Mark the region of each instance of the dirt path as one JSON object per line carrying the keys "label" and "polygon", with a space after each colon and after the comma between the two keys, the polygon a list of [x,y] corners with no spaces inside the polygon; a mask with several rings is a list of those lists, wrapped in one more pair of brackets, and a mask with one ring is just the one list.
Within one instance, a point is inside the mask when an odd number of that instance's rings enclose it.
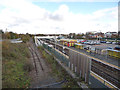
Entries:
{"label": "dirt path", "polygon": [[45,85],[51,84],[56,82],[57,80],[58,79],[51,75],[53,74],[49,73],[51,72],[51,68],[49,66],[45,61],[45,59],[43,59],[40,53],[37,48],[33,42],[33,41],[31,38],[29,45],[29,49],[31,53],[31,63],[33,64],[34,68],[30,73],[30,75],[32,79],[31,85],[30,88],[34,88],[41,87]]}

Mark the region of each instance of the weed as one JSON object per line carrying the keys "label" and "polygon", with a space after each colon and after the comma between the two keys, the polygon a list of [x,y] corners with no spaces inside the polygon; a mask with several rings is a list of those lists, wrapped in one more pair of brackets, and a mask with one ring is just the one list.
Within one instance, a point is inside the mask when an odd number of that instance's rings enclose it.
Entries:
{"label": "weed", "polygon": [[2,57],[3,55],[2,62],[2,87],[5,88],[27,88],[30,84],[30,78],[28,74],[28,73],[32,68],[31,69],[32,65],[29,63],[29,59],[28,57],[30,56],[29,53],[27,46],[25,43],[13,44],[9,43],[11,42],[5,41],[2,44]]}

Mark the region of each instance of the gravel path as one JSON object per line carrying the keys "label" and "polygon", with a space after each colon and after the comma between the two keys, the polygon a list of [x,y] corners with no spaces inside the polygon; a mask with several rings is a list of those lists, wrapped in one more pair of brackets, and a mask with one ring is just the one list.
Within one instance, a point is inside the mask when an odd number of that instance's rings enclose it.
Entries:
{"label": "gravel path", "polygon": [[[33,64],[34,68],[34,70],[30,72],[30,75],[32,80],[30,88],[35,88],[44,86],[49,84],[56,83],[58,78],[57,78],[52,75],[50,66],[48,65],[49,64],[44,61],[46,60],[42,58],[42,56],[33,42],[31,38],[29,45],[31,46],[29,48],[31,52],[31,63]],[[57,88],[60,88],[61,86],[62,85],[57,85]],[[36,67],[35,69],[35,65],[36,63]],[[53,87],[55,87],[54,85]]]}

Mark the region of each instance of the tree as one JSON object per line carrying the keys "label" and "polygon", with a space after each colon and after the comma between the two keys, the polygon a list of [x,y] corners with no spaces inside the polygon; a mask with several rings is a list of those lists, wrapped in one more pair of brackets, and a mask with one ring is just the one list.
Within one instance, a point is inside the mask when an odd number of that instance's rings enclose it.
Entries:
{"label": "tree", "polygon": [[68,38],[75,39],[76,38],[76,34],[74,33],[70,33],[68,36]]}
{"label": "tree", "polygon": [[4,37],[4,33],[2,29],[0,31],[0,39],[2,39]]}
{"label": "tree", "polygon": [[30,36],[27,32],[26,34],[20,34],[20,36],[24,43],[28,42],[30,40]]}
{"label": "tree", "polygon": [[82,39],[83,38],[83,34],[78,34],[76,35],[77,39]]}
{"label": "tree", "polygon": [[9,32],[5,32],[5,39],[10,39],[11,37]]}
{"label": "tree", "polygon": [[4,33],[2,29],[0,29],[0,34],[4,34]]}

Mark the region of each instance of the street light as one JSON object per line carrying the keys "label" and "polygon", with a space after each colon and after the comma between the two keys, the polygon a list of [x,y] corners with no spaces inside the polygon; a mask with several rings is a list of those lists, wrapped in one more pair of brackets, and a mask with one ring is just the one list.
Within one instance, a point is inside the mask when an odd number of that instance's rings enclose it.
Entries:
{"label": "street light", "polygon": [[55,36],[55,50],[56,48],[56,34]]}

